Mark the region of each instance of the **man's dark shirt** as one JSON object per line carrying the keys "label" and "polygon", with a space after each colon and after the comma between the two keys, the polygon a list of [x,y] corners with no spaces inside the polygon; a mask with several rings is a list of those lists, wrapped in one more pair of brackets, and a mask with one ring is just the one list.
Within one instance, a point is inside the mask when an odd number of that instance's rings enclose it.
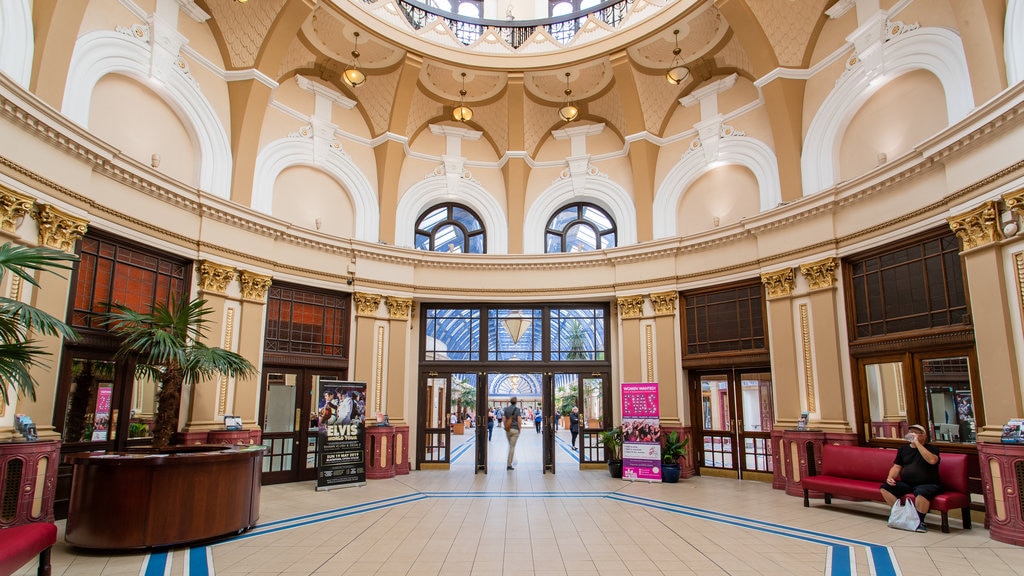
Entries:
{"label": "man's dark shirt", "polygon": [[511,405],[504,408],[504,418],[511,419],[511,428],[519,429],[519,419],[521,416],[521,411],[517,405]]}
{"label": "man's dark shirt", "polygon": [[[900,479],[904,482],[913,486],[924,484],[940,484],[939,473],[939,462],[933,465],[928,463],[922,456],[917,448],[913,447],[908,444],[899,448],[894,463],[901,466]],[[939,457],[939,449],[930,444],[925,444],[924,448]]]}

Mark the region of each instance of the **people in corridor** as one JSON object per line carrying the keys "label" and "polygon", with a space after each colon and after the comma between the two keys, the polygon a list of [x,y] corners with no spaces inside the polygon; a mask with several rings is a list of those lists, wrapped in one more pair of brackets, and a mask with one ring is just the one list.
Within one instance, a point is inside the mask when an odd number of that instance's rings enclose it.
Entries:
{"label": "people in corridor", "polygon": [[579,424],[580,420],[578,407],[574,406],[569,415],[570,426],[569,427],[571,435],[571,442],[572,450],[577,450],[576,443],[579,432]]}
{"label": "people in corridor", "polygon": [[941,492],[939,473],[939,449],[928,443],[928,432],[924,426],[913,424],[907,437],[909,444],[900,447],[884,484],[880,487],[883,498],[891,507],[903,496],[912,493],[920,521],[916,532],[927,532],[924,520],[930,507],[930,500]]}
{"label": "people in corridor", "polygon": [[534,414],[534,419],[536,431],[538,434],[541,433],[542,423],[542,412],[539,407]]}
{"label": "people in corridor", "polygon": [[505,428],[509,446],[507,460],[507,470],[513,470],[513,461],[516,444],[520,433],[522,421],[522,412],[517,405],[517,397],[513,396],[510,400],[511,404],[505,408],[504,412]]}
{"label": "people in corridor", "polygon": [[488,441],[491,441],[494,426],[496,417],[493,411],[488,411],[487,417],[488,419],[487,423],[488,437]]}

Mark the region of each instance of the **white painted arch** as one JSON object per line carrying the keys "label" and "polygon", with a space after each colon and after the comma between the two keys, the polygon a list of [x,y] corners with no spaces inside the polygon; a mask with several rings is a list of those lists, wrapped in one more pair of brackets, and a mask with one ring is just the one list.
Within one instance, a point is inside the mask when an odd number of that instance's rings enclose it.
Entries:
{"label": "white painted arch", "polygon": [[171,62],[161,65],[153,57],[149,45],[122,33],[97,31],[78,38],[71,61],[63,101],[63,115],[87,129],[92,95],[99,80],[108,74],[119,74],[138,80],[161,97],[182,121],[190,137],[199,149],[198,168],[198,188],[222,198],[229,198],[233,164],[228,135],[209,101],[194,82]]}
{"label": "white painted arch", "polygon": [[1008,0],[1004,30],[1004,56],[1006,63],[1007,76],[1009,85],[1013,85],[1024,80],[1024,0]]}
{"label": "white painted arch", "polygon": [[811,123],[804,143],[801,161],[804,196],[819,192],[837,184],[839,177],[839,150],[843,133],[856,113],[866,101],[886,83],[903,74],[917,70],[927,70],[938,78],[945,92],[948,122],[952,124],[966,117],[974,106],[974,101],[966,57],[960,37],[952,31],[941,28],[922,28],[899,35],[882,45],[882,82],[872,77],[872,72],[859,63],[837,82],[836,88],[827,96]]}
{"label": "white painted arch", "polygon": [[411,248],[415,246],[415,228],[418,218],[426,211],[440,203],[455,202],[465,205],[476,213],[485,229],[488,254],[508,254],[507,218],[503,208],[491,194],[478,183],[469,179],[459,179],[460,190],[458,194],[449,193],[448,179],[441,174],[424,179],[411,186],[401,197],[396,212],[396,245]]}
{"label": "white painted arch", "polygon": [[637,240],[636,212],[632,197],[621,186],[607,178],[588,174],[585,179],[582,192],[577,193],[573,188],[573,180],[569,178],[559,179],[540,195],[527,212],[524,223],[523,254],[545,254],[545,232],[549,219],[566,204],[578,202],[588,202],[596,205],[607,211],[615,223],[617,232],[617,246],[626,246],[636,244]]}
{"label": "white painted arch", "polygon": [[342,186],[349,194],[355,210],[353,231],[355,239],[377,243],[379,239],[380,212],[375,191],[366,178],[351,161],[340,152],[329,151],[321,154],[315,154],[315,142],[311,138],[291,137],[277,140],[266,146],[257,157],[254,175],[254,186],[252,196],[252,208],[267,214],[272,214],[274,186],[280,174],[286,169],[293,166],[307,166],[322,170]]}
{"label": "white painted arch", "polygon": [[729,136],[721,139],[718,144],[718,155],[714,163],[708,163],[704,155],[699,150],[688,152],[667,174],[655,196],[653,207],[653,237],[657,239],[676,236],[678,228],[676,218],[680,201],[685,193],[699,177],[716,167],[721,163],[739,165],[751,170],[758,184],[761,211],[775,208],[781,201],[781,189],[777,160],[771,148],[763,142],[754,138],[743,136]]}
{"label": "white painted arch", "polygon": [[0,71],[8,76],[22,87],[28,88],[31,78],[32,61],[34,52],[34,39],[30,0],[5,0],[0,3]]}

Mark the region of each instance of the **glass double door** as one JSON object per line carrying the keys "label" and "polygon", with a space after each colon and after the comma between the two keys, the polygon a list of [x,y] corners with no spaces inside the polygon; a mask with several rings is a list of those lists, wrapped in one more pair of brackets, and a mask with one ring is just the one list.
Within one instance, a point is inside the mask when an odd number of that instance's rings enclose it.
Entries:
{"label": "glass double door", "polygon": [[691,404],[696,412],[693,416],[697,439],[697,461],[701,474],[754,479],[770,479],[772,471],[771,444],[770,437],[774,420],[771,373],[766,369],[732,369],[712,371],[697,371],[691,374]]}
{"label": "glass double door", "polygon": [[272,484],[316,479],[317,451],[317,403],[314,398],[320,380],[343,380],[341,372],[311,369],[275,367],[269,366],[263,370],[263,394],[260,418],[262,425],[262,444],[268,448],[263,460],[262,484]]}

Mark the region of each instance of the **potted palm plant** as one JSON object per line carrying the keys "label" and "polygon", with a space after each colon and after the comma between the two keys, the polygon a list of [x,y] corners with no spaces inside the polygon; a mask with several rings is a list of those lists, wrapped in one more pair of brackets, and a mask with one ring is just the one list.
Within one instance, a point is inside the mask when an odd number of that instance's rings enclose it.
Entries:
{"label": "potted palm plant", "polygon": [[680,440],[678,431],[672,430],[665,437],[665,443],[662,449],[662,481],[666,483],[675,483],[679,480],[681,473],[681,466],[678,459],[685,457],[687,452],[686,447],[690,438],[687,437]]}
{"label": "potted palm plant", "polygon": [[182,298],[172,300],[169,304],[158,303],[148,312],[139,312],[121,304],[110,304],[111,311],[101,314],[103,324],[109,327],[112,333],[124,339],[115,359],[134,357],[136,361],[136,376],[160,382],[153,428],[153,447],[159,450],[167,446],[177,430],[182,388],[221,375],[232,377],[245,377],[255,373],[255,367],[240,354],[217,347],[210,347],[202,342],[209,321],[205,318],[212,312],[204,299],[187,300]]}
{"label": "potted palm plant", "polygon": [[600,438],[607,451],[609,472],[613,478],[621,478],[623,473],[622,448],[624,439],[621,425],[601,433]]}

